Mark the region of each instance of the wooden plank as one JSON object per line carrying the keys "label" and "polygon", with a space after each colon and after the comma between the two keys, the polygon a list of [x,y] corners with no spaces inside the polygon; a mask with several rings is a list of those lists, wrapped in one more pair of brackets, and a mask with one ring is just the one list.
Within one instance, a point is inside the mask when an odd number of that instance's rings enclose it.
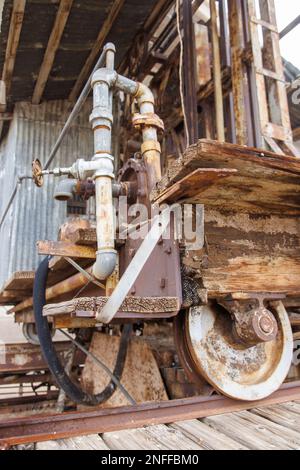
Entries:
{"label": "wooden plank", "polygon": [[[256,427],[260,433],[261,432],[266,434],[270,433],[271,437],[274,435],[282,439],[284,444],[286,442],[287,448],[294,449],[299,449],[300,443],[300,428],[298,433],[291,429],[287,428],[283,425],[275,423],[274,422],[255,414],[250,411],[242,411],[235,414],[235,415],[240,417],[253,424],[256,431]],[[294,403],[288,403],[280,406],[289,406],[294,405]]]}
{"label": "wooden plank", "polygon": [[282,409],[277,405],[271,407],[257,408],[253,409],[252,412],[267,419],[283,426],[289,429],[299,432],[300,426],[300,419],[299,415],[290,412]]}
{"label": "wooden plank", "polygon": [[[293,413],[300,414],[300,404],[292,402],[290,403],[288,403],[280,405],[281,410],[282,409],[285,409]],[[300,427],[299,429],[299,441],[300,439]],[[299,442],[300,444],[300,441]]]}
{"label": "wooden plank", "polygon": [[110,432],[102,434],[102,439],[110,449],[115,451],[122,450],[126,449],[127,451],[134,450],[166,450],[167,448],[163,442],[158,442],[149,436],[144,429],[137,429],[133,430],[129,430],[113,432]]}
{"label": "wooden plank", "polygon": [[[132,338],[129,344],[122,376],[122,384],[137,403],[141,403],[149,401],[163,401],[168,399],[158,366],[149,345],[143,340],[138,338]],[[90,348],[89,350],[97,357],[101,358],[105,358],[105,364],[110,370],[114,369],[116,358],[119,350],[120,340],[120,336],[112,336],[100,333],[94,333]],[[82,375],[82,381],[84,389],[91,393],[95,394],[99,393],[109,384],[110,378],[104,370],[97,365],[93,359],[87,357],[84,369]],[[107,408],[117,406],[128,405],[128,401],[118,388],[110,399],[101,406]]]}
{"label": "wooden plank", "polygon": [[97,38],[94,43],[93,47],[84,65],[72,90],[69,96],[69,101],[75,101],[81,90],[83,85],[86,81],[97,58],[111,29],[112,26],[119,14],[123,6],[125,0],[114,0],[113,4],[109,13],[107,16],[105,21],[102,26]]}
{"label": "wooden plank", "polygon": [[96,230],[95,228],[92,228],[88,229],[78,229],[69,235],[69,240],[73,243],[77,245],[90,246],[95,246],[97,243],[97,237]]}
{"label": "wooden plank", "polygon": [[[6,87],[6,96],[8,96],[10,92],[17,51],[19,43],[20,37],[23,21],[26,3],[26,0],[14,0],[7,43],[4,66],[3,65],[2,79],[5,83]],[[0,106],[0,111],[5,111],[5,105]]]}
{"label": "wooden plank", "polygon": [[267,29],[276,33],[278,33],[278,29],[277,26],[268,22],[258,18],[254,16],[252,16],[250,20],[250,21]]}
{"label": "wooden plank", "polygon": [[190,198],[206,189],[210,186],[227,177],[232,175],[238,172],[234,169],[197,169],[189,175],[184,178],[176,183],[170,188],[163,192],[160,196],[156,201],[158,204],[162,204],[164,202],[177,202],[184,198]]}
{"label": "wooden plank", "polygon": [[236,441],[252,450],[275,450],[279,449],[286,450],[286,445],[279,440],[281,439],[276,439],[274,435],[270,437],[264,433],[259,431],[253,424],[237,416],[228,414],[227,415],[204,418],[203,421],[217,431],[222,432]]}
{"label": "wooden plank", "polygon": [[223,432],[218,431],[201,421],[195,420],[180,422],[170,425],[175,429],[180,430],[184,434],[190,439],[195,441],[199,445],[204,448],[208,450],[244,450],[249,449],[243,445],[222,433]]}
{"label": "wooden plank", "polygon": [[[268,109],[266,88],[265,84],[265,80],[263,76],[255,73],[255,78],[257,89],[257,98],[259,113],[260,124],[261,130],[269,121],[269,113]],[[261,48],[259,34],[257,24],[252,21],[250,23],[250,27],[251,45],[254,64],[254,70],[263,68],[263,64]],[[248,0],[247,4],[248,8],[248,14],[250,18],[256,18],[257,16],[255,1],[253,0]]]}
{"label": "wooden plank", "polygon": [[83,246],[72,244],[73,243],[58,241],[60,242],[46,241],[37,241],[38,253],[41,255],[50,255],[67,257],[74,258],[83,258],[92,260],[96,258],[96,249],[88,246]]}
{"label": "wooden plank", "polygon": [[158,426],[147,427],[143,429],[140,429],[121,431],[110,433],[104,433],[102,436],[105,443],[109,446],[111,450],[175,450],[203,450],[203,448],[194,441],[183,434],[180,430],[171,428],[165,425],[156,425]]}
{"label": "wooden plank", "polygon": [[158,426],[146,428],[146,433],[150,436],[157,442],[163,442],[168,450],[203,450],[203,447],[188,437],[178,429],[171,428],[165,425],[158,425]]}
{"label": "wooden plank", "polygon": [[47,441],[36,444],[36,450],[109,450],[109,447],[105,443],[101,437],[97,435],[91,435],[87,436],[76,437],[67,439],[62,439],[55,441]]}
{"label": "wooden plank", "polygon": [[18,271],[14,273],[13,274],[5,284],[3,290],[9,291],[12,290],[14,291],[19,290],[23,291],[26,290],[32,290],[35,273],[34,271]]}
{"label": "wooden plank", "polygon": [[195,29],[195,43],[196,53],[197,71],[198,87],[203,86],[207,84],[212,78],[211,74],[210,53],[210,48],[208,34],[208,30],[207,26],[201,24],[195,23],[194,27]]}
{"label": "wooden plank", "polygon": [[48,43],[43,60],[39,73],[35,86],[32,99],[32,104],[39,104],[41,99],[48,80],[49,75],[51,71],[55,58],[64,30],[66,24],[73,4],[73,0],[60,0],[60,2],[55,21]]}
{"label": "wooden plank", "polygon": [[204,204],[208,207],[226,207],[231,211],[235,210],[269,214],[285,214],[289,216],[298,214],[300,209],[299,176],[300,165],[298,159],[280,155],[267,151],[225,143],[221,144],[214,141],[200,140],[197,144],[188,148],[180,161],[176,161],[168,170],[166,176],[161,179],[152,195],[153,200],[157,200],[168,188],[200,168],[236,169],[238,173],[230,176],[222,181],[222,185],[213,185],[209,187],[190,198],[183,199],[186,203]]}
{"label": "wooden plank", "polygon": [[[86,298],[82,297],[80,298],[76,298],[72,300],[59,303],[46,305],[43,310],[43,314],[46,316],[51,316],[65,314],[77,314],[79,317],[82,312],[82,316],[88,316],[95,317],[97,310],[101,311],[110,297],[88,297]],[[162,313],[178,311],[180,307],[178,297],[140,297],[128,296],[121,306],[119,311],[137,313]]]}
{"label": "wooden plank", "polygon": [[284,155],[284,153],[275,140],[269,137],[265,136],[264,138],[266,142],[272,151],[278,154],[279,155]]}

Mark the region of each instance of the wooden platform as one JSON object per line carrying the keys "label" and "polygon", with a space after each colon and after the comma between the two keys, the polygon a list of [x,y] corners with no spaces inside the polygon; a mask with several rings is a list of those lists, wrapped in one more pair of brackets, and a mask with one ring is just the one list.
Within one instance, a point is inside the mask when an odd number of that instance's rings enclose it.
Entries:
{"label": "wooden platform", "polygon": [[250,450],[283,450],[300,449],[300,401],[267,407],[210,417],[199,420],[192,420],[169,425],[154,426],[141,429],[119,431],[83,437],[40,443],[36,445],[36,450]]}

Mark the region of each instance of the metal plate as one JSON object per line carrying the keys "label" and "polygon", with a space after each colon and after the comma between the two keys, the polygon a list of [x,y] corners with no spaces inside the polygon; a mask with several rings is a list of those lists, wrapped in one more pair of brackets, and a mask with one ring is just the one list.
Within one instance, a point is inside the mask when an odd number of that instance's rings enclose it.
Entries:
{"label": "metal plate", "polygon": [[278,324],[278,337],[273,341],[247,348],[236,342],[232,332],[232,321],[230,315],[224,310],[214,305],[192,307],[187,314],[185,320],[185,332],[188,349],[198,373],[204,377],[213,387],[226,396],[239,400],[254,401],[267,397],[279,388],[287,375],[292,361],[293,345],[292,331],[287,314],[282,304],[275,314]]}

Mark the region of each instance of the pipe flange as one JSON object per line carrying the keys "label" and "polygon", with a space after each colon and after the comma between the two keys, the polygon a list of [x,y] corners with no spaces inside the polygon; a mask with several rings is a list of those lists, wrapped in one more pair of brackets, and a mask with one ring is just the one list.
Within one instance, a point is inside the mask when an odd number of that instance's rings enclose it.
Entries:
{"label": "pipe flange", "polygon": [[150,127],[154,127],[163,132],[164,132],[164,124],[162,120],[154,113],[147,113],[143,114],[136,113],[133,117],[133,125],[135,128]]}

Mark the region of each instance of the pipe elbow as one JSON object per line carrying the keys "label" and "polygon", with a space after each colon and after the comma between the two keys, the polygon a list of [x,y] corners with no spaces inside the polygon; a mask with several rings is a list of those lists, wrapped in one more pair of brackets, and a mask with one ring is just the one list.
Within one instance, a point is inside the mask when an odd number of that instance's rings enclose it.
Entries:
{"label": "pipe elbow", "polygon": [[64,179],[59,182],[55,190],[54,197],[55,200],[62,201],[67,201],[73,198],[74,191],[76,184],[76,180],[74,179],[68,178],[70,179]]}
{"label": "pipe elbow", "polygon": [[101,250],[96,253],[96,261],[93,266],[93,275],[99,280],[105,280],[114,272],[117,262],[117,251],[112,249],[107,250]]}
{"label": "pipe elbow", "polygon": [[145,103],[149,103],[153,105],[154,107],[155,99],[154,101],[154,96],[152,92],[149,87],[142,83],[138,83],[138,89],[135,97],[136,97],[137,100],[139,105],[140,106]]}

